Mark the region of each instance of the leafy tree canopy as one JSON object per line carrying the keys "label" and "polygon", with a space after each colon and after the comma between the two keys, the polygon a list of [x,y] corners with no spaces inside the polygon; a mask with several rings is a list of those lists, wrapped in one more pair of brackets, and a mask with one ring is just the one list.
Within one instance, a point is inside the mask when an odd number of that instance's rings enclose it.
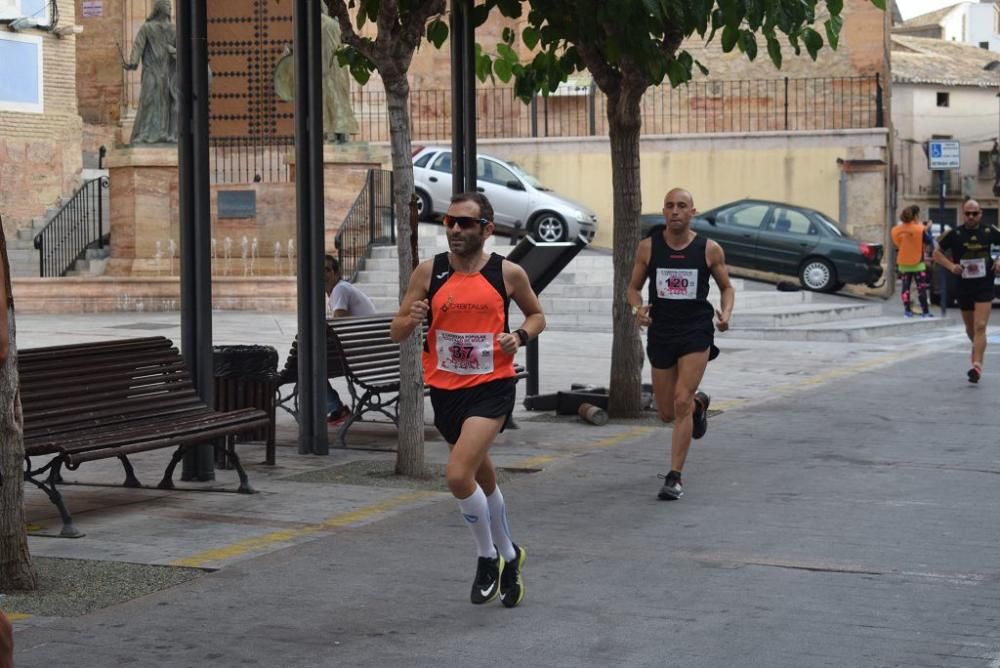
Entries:
{"label": "leafy tree canopy", "polygon": [[[494,55],[478,53],[477,72],[481,80],[494,76],[505,83],[514,77],[516,94],[526,100],[536,93],[553,92],[570,74],[589,67],[598,85],[606,92],[620,84],[623,76],[644,87],[661,83],[667,78],[673,87],[691,80],[695,68],[707,75],[707,68],[680,47],[683,41],[697,34],[707,44],[719,38],[723,52],[742,51],[751,61],[757,57],[761,43],[771,61],[780,69],[783,56],[781,34],[796,56],[804,50],[814,59],[826,43],[835,50],[843,23],[843,0],[628,0],[488,0],[474,9],[475,20],[481,24],[495,7],[508,18],[520,18],[526,9],[528,22],[519,35],[525,47],[536,53],[529,62],[521,63],[513,47],[518,37],[513,29],[506,29]],[[427,37],[438,46],[448,34],[443,21],[428,25]],[[884,0],[872,0],[873,4],[884,9]]]}

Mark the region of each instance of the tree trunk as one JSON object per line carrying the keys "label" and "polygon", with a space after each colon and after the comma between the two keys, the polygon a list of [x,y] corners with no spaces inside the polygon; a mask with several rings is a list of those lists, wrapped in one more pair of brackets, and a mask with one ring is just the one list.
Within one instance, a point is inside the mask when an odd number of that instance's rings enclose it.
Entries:
{"label": "tree trunk", "polygon": [[[390,128],[391,153],[394,182],[393,202],[397,223],[397,241],[400,301],[407,290],[414,260],[410,244],[411,232],[409,205],[414,189],[412,165],[412,148],[408,109],[409,86],[404,73],[401,78],[384,78]],[[398,442],[396,474],[417,477],[424,475],[424,405],[421,354],[422,335],[419,327],[411,336],[401,343]]]}
{"label": "tree trunk", "polygon": [[28,547],[23,505],[24,468],[23,424],[19,391],[13,305],[10,301],[9,266],[5,238],[0,230],[0,270],[3,274],[0,283],[0,311],[6,318],[0,325],[8,328],[9,351],[0,368],[0,476],[2,480],[0,487],[0,591],[31,590],[37,588],[37,575],[32,564]]}
{"label": "tree trunk", "polygon": [[627,288],[639,239],[639,221],[641,210],[641,195],[639,143],[641,125],[640,104],[643,90],[636,91],[624,85],[608,94],[607,110],[612,167],[613,197],[613,332],[611,370],[609,386],[609,415],[613,417],[635,417],[641,413],[641,378],[643,351],[638,328],[627,300]]}

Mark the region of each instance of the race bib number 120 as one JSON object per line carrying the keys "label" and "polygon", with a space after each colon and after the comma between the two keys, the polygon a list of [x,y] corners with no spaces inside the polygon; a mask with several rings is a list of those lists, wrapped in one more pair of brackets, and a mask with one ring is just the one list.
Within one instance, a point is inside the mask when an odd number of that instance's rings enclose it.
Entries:
{"label": "race bib number 120", "polygon": [[698,269],[657,268],[656,283],[657,296],[662,299],[685,300],[692,300],[697,298]]}
{"label": "race bib number 120", "polygon": [[477,375],[491,373],[494,369],[494,335],[490,333],[453,333],[439,330],[436,334],[436,347],[438,362],[438,369],[461,375]]}

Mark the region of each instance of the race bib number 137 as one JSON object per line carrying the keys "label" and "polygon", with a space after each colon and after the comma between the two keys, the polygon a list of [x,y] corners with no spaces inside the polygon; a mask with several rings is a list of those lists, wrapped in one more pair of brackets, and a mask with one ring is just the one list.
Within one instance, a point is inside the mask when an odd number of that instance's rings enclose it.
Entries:
{"label": "race bib number 137", "polygon": [[436,335],[436,347],[439,369],[461,375],[477,375],[491,373],[494,369],[494,335],[489,333],[453,333],[439,330]]}
{"label": "race bib number 137", "polygon": [[656,283],[657,296],[662,299],[685,300],[692,300],[697,298],[698,269],[657,268]]}

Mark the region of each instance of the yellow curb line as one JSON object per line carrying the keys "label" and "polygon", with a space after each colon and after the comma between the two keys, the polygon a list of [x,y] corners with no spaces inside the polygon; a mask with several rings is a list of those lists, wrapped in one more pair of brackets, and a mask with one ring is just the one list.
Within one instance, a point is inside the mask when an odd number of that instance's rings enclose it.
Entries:
{"label": "yellow curb line", "polygon": [[5,613],[9,621],[13,622],[16,621],[20,621],[32,618],[34,616],[30,614],[9,612]]}
{"label": "yellow curb line", "polygon": [[188,557],[172,561],[169,565],[196,568],[203,567],[210,563],[227,560],[264,549],[299,538],[335,529],[356,525],[405,505],[440,495],[440,492],[428,491],[416,491],[399,495],[355,510],[330,517],[318,523],[299,528],[276,531],[247,539],[219,548],[204,551]]}
{"label": "yellow curb line", "polygon": [[556,456],[546,455],[541,455],[521,460],[511,465],[511,467],[505,467],[501,466],[500,468],[536,468],[555,460]]}

